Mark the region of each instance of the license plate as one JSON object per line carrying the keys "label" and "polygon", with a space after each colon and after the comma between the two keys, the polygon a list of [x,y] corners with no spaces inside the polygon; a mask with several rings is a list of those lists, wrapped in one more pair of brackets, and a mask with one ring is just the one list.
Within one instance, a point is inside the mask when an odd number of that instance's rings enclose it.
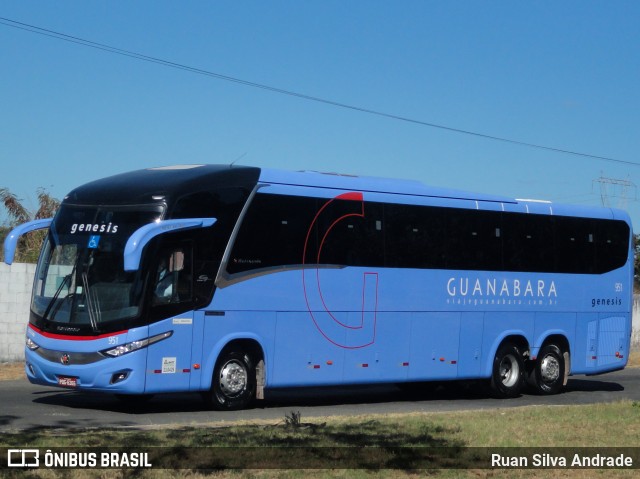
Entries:
{"label": "license plate", "polygon": [[77,377],[72,377],[58,376],[58,385],[60,386],[73,388],[77,387]]}

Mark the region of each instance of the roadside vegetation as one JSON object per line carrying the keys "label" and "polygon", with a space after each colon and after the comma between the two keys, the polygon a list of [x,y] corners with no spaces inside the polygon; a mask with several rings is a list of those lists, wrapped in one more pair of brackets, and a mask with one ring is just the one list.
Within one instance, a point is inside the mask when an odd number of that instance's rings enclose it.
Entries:
{"label": "roadside vegetation", "polygon": [[[351,478],[377,477],[410,478],[417,477],[524,478],[552,477],[635,477],[637,470],[598,470],[472,469],[492,448],[511,447],[539,447],[552,452],[554,447],[618,447],[637,446],[640,442],[640,402],[623,401],[617,403],[571,406],[545,406],[445,413],[423,413],[342,417],[305,418],[293,411],[278,422],[254,421],[223,426],[213,425],[170,428],[78,430],[39,429],[3,434],[0,438],[0,446],[7,447],[74,448],[114,446],[125,448],[145,448],[152,453],[162,446],[161,453],[152,457],[154,462],[169,466],[178,464],[184,469],[154,469],[130,471],[126,474],[115,470],[34,470],[31,477],[56,478],[98,477],[107,479],[125,477],[157,478],[164,477],[274,478],[279,477],[328,477]],[[245,464],[253,469],[214,470],[222,464]]]}
{"label": "roadside vegetation", "polygon": [[[25,206],[24,201],[20,199],[7,188],[0,188],[0,202],[4,205],[4,209],[7,217],[6,224],[0,225],[0,245],[3,243],[5,238],[12,228],[32,220],[49,218],[53,216],[60,205],[60,201],[54,198],[42,187],[37,190],[38,207],[32,212]],[[15,262],[34,263],[37,261],[42,243],[46,233],[45,231],[35,231],[20,238],[14,260]],[[0,247],[0,260],[4,260],[4,253]]]}

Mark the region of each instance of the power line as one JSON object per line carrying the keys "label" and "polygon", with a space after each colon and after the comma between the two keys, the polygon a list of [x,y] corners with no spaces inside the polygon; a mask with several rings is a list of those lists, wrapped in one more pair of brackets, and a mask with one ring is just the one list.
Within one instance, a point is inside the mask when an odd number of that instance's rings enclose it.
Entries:
{"label": "power line", "polygon": [[557,148],[466,130],[407,117],[331,100],[264,84],[253,82],[207,70],[146,55],[137,52],[126,50],[74,36],[5,18],[0,16],[0,24],[6,26],[84,46],[128,57],[222,80],[301,99],[377,116],[461,134],[533,148],[558,153],[635,166],[640,166],[640,163]]}

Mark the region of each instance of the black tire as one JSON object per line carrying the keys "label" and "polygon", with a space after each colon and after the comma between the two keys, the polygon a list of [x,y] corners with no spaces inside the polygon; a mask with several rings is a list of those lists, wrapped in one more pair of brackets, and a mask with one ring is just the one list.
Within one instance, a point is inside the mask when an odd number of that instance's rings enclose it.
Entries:
{"label": "black tire", "polygon": [[523,358],[521,353],[516,345],[511,343],[503,343],[498,349],[494,358],[490,386],[492,395],[497,398],[512,398],[519,395],[524,384],[525,375]]}
{"label": "black tire", "polygon": [[250,355],[240,349],[229,349],[222,352],[216,364],[213,375],[211,390],[206,393],[205,398],[213,409],[220,410],[235,410],[247,408],[255,399],[256,391],[256,369],[255,364]]}
{"label": "black tire", "polygon": [[566,366],[563,354],[559,347],[554,344],[548,344],[542,347],[529,373],[528,382],[530,386],[536,394],[547,395],[557,394],[561,391],[564,385],[564,381]]}

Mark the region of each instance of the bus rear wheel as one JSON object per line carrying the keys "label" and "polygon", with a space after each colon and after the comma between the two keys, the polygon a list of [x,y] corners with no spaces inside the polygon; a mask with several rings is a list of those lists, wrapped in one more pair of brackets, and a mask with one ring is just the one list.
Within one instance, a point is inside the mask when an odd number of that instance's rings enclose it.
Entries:
{"label": "bus rear wheel", "polygon": [[498,349],[494,358],[493,365],[492,374],[490,382],[491,392],[496,398],[510,398],[518,396],[522,389],[524,382],[524,364],[522,356],[517,346],[512,343],[504,343]]}
{"label": "bus rear wheel", "polygon": [[255,398],[256,390],[256,370],[255,365],[250,355],[241,349],[230,349],[222,352],[216,364],[213,375],[211,389],[205,396],[211,407],[217,410],[234,410],[243,409],[249,406]]}
{"label": "bus rear wheel", "polygon": [[560,392],[564,384],[565,370],[566,366],[563,354],[559,347],[554,344],[548,344],[542,347],[534,364],[529,373],[528,382],[536,394],[547,395],[556,394]]}

